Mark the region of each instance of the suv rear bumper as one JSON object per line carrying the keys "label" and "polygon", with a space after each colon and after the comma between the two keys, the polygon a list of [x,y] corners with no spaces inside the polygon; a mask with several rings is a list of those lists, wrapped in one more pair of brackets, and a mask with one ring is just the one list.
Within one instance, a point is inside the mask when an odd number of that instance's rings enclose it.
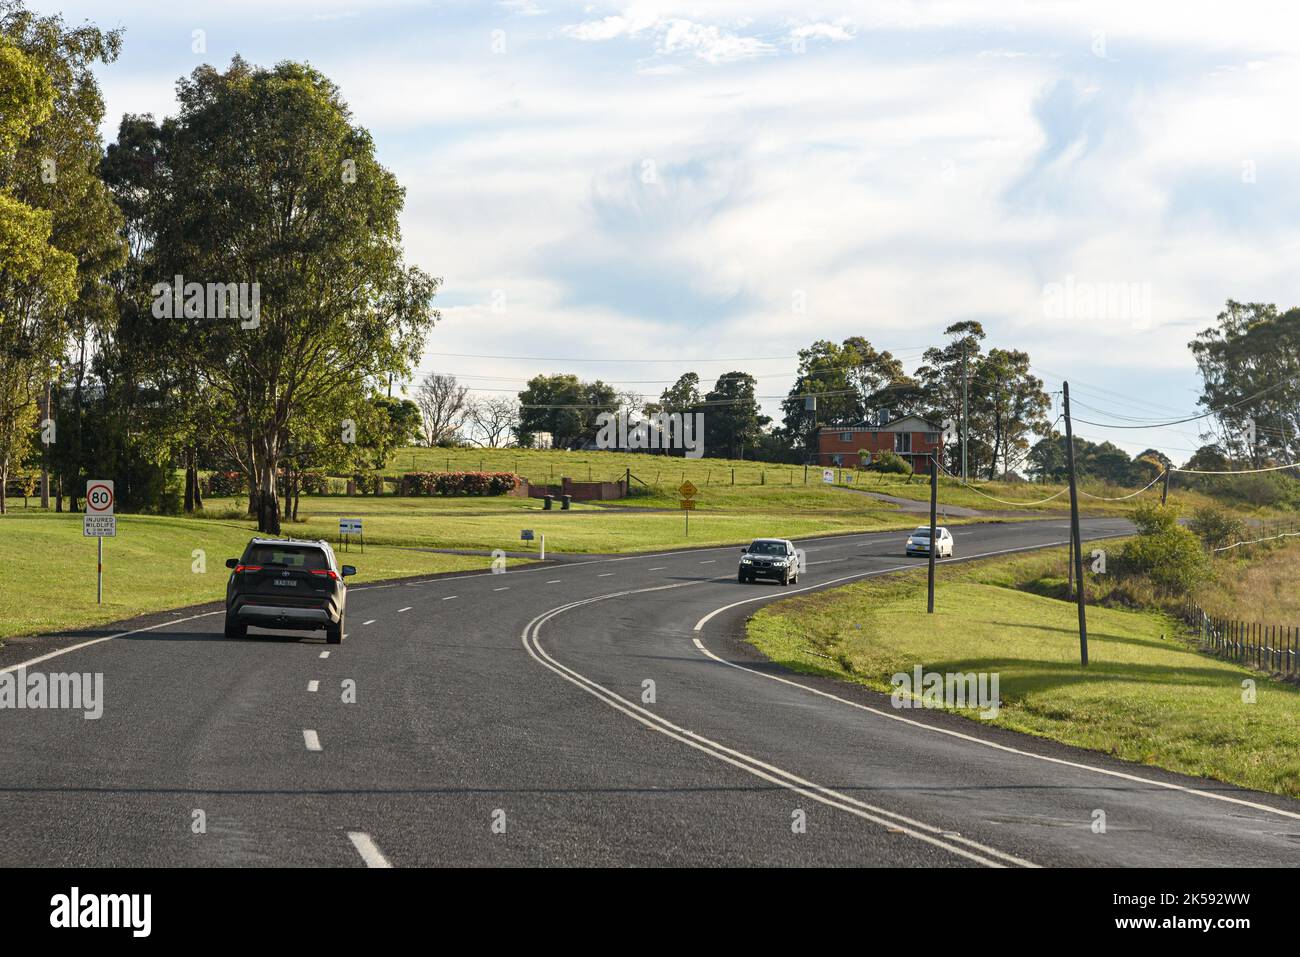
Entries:
{"label": "suv rear bumper", "polygon": [[322,628],[337,622],[326,608],[309,608],[261,604],[254,602],[248,602],[236,607],[234,614],[241,624],[271,628],[313,630]]}

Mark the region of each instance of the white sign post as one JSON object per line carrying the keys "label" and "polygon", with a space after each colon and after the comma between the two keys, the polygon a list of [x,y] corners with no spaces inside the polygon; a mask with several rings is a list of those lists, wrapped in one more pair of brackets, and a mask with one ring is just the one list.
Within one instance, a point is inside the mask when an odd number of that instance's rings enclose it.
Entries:
{"label": "white sign post", "polygon": [[114,510],[115,501],[114,482],[110,480],[88,480],[86,485],[85,502],[85,511],[83,517],[83,536],[97,538],[97,604],[102,602],[103,537],[116,537],[116,530]]}

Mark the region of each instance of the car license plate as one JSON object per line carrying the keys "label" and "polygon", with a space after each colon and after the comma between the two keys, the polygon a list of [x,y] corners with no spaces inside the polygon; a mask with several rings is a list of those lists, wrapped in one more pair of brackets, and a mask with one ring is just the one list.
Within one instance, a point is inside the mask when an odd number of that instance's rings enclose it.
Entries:
{"label": "car license plate", "polygon": [[273,581],[273,585],[279,587],[297,587],[297,581],[293,579],[277,579]]}

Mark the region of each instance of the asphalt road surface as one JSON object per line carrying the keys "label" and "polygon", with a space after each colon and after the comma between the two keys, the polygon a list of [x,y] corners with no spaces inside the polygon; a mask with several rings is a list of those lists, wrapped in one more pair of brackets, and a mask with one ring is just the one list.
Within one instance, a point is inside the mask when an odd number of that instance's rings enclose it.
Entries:
{"label": "asphalt road surface", "polygon": [[[1,670],[53,649],[68,649],[28,671],[104,673],[104,711],[97,721],[69,711],[0,710],[0,866],[791,865],[957,866],[1294,865],[1300,862],[1300,803],[1131,764],[933,711],[892,709],[888,697],[834,681],[793,675],[771,666],[738,641],[745,618],[767,600],[922,563],[901,556],[902,534],[892,532],[805,540],[808,568],[797,585],[736,583],[736,547],[605,559],[351,588],[346,642],[329,648],[320,636],[254,632],[247,641],[226,640],[217,606],[147,617],[92,640],[10,644],[0,659]],[[958,559],[1065,542],[1067,525],[1057,520],[956,527]],[[1126,532],[1124,520],[1086,520],[1088,539]],[[1106,812],[1106,834],[1092,832],[1095,810]]]}

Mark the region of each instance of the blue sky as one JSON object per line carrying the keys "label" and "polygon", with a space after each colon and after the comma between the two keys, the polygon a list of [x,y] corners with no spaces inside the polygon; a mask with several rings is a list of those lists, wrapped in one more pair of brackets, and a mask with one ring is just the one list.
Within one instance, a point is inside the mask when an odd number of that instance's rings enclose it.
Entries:
{"label": "blue sky", "polygon": [[[1299,76],[1297,16],[1288,4],[1053,2],[856,3],[432,3],[415,0],[227,0],[179,4],[29,0],[36,9],[127,29],[122,59],[101,71],[112,135],[122,112],[174,112],[173,83],[201,62],[308,60],[332,77],[408,193],[403,229],[409,259],[447,281],[422,369],[456,373],[475,388],[517,391],[534,372],[576,371],[654,396],[681,372],[753,371],[763,396],[782,396],[791,386],[798,347],[859,334],[905,358],[908,369],[951,321],[979,318],[992,345],[1026,349],[1051,392],[1068,376],[1080,416],[1101,421],[1193,412],[1198,380],[1186,344],[1230,299],[1300,304],[1300,144],[1291,130]],[[1155,444],[1181,462],[1199,443],[1195,426],[1132,432],[1081,425],[1079,433],[1138,451]],[[553,356],[556,362],[464,357]]]}

